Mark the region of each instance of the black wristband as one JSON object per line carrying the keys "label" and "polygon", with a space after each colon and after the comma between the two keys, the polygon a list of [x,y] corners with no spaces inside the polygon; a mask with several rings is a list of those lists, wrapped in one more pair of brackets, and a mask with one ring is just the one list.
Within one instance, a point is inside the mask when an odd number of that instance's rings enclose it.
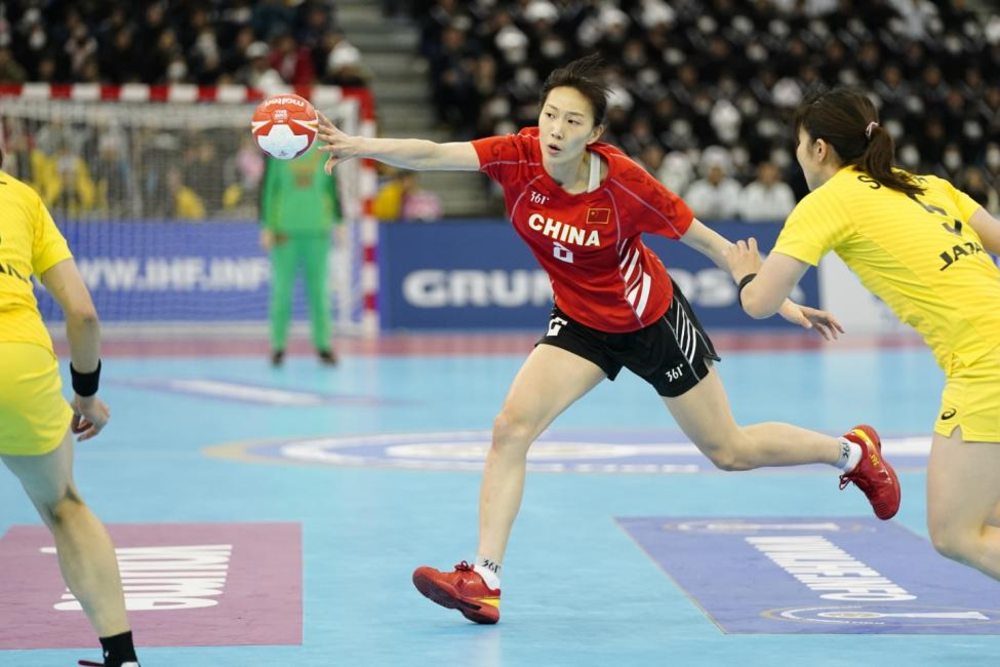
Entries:
{"label": "black wristband", "polygon": [[745,287],[756,277],[757,273],[750,273],[743,277],[738,284],[738,300],[742,308],[742,292]]}
{"label": "black wristband", "polygon": [[78,396],[83,397],[92,396],[98,392],[101,367],[102,367],[100,359],[95,370],[88,373],[80,373],[70,364],[70,370],[73,390]]}

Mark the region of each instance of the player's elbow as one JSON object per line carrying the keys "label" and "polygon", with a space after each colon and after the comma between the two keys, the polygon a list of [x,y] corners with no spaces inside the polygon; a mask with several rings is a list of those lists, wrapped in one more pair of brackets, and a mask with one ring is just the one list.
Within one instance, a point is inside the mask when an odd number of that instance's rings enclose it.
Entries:
{"label": "player's elbow", "polygon": [[748,287],[742,291],[741,302],[743,308],[747,315],[754,319],[765,319],[775,314],[780,306],[780,301],[776,304],[770,302],[766,295],[761,293],[760,290],[753,290]]}
{"label": "player's elbow", "polygon": [[99,325],[99,318],[96,309],[89,299],[87,303],[73,304],[66,309],[65,314],[67,322],[86,327],[95,327]]}

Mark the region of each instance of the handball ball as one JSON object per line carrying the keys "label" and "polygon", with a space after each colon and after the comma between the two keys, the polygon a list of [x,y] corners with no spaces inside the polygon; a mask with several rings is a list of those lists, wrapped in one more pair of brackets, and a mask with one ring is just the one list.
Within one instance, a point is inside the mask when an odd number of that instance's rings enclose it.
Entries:
{"label": "handball ball", "polygon": [[261,102],[254,112],[251,124],[253,137],[260,149],[272,157],[284,160],[296,158],[306,152],[315,140],[318,128],[318,117],[313,105],[307,100],[295,94],[282,94],[269,97]]}

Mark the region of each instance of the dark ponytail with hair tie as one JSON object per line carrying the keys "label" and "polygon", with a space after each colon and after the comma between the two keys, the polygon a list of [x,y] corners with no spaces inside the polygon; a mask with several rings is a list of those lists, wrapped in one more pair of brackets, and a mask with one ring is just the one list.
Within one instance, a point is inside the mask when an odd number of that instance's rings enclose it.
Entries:
{"label": "dark ponytail with hair tie", "polygon": [[855,166],[883,186],[911,195],[921,194],[925,190],[907,172],[894,168],[894,142],[890,133],[880,126],[875,106],[863,92],[846,88],[838,88],[830,91],[823,91],[809,95],[798,108],[795,115],[795,132],[797,137],[800,128],[804,128],[813,140],[823,139],[833,147],[845,166]]}

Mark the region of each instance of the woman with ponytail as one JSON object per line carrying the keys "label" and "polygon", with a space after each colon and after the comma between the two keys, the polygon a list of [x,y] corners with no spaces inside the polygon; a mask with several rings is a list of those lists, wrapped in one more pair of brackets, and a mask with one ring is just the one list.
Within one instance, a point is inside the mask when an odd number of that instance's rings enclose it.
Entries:
{"label": "woman with ponytail", "polygon": [[973,199],[942,178],[910,174],[893,166],[894,145],[890,134],[880,125],[875,107],[862,92],[838,89],[809,97],[795,114],[796,155],[811,191],[790,214],[771,254],[762,263],[754,239],[734,244],[726,254],[733,277],[742,284],[742,304],[747,313],[758,319],[772,315],[808,268],[816,265],[828,251],[836,252],[868,288],[922,335],[946,374],[946,382],[934,430],[928,473],[927,503],[929,535],[938,551],[1000,580],[1000,292],[1000,272],[990,255],[1000,254],[1000,223]]}

